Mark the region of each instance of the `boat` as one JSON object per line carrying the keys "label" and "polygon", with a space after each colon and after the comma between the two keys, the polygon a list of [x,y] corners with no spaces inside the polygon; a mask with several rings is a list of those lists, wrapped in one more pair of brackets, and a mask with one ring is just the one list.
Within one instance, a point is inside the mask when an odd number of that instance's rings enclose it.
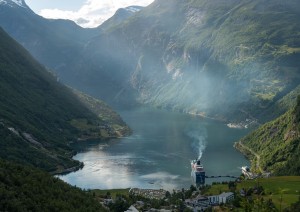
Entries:
{"label": "boat", "polygon": [[248,175],[250,172],[250,168],[247,166],[243,166],[241,169],[243,174],[246,175]]}
{"label": "boat", "polygon": [[250,168],[248,166],[244,166],[240,169],[242,170],[242,174],[246,177],[250,179],[253,179],[257,177],[257,175],[255,175],[255,174],[251,172]]}
{"label": "boat", "polygon": [[192,172],[191,170],[191,175],[195,183],[198,185],[198,184],[203,185],[205,184],[205,171],[203,165],[201,163],[200,159],[196,159],[198,160],[192,160],[191,162],[191,166]]}

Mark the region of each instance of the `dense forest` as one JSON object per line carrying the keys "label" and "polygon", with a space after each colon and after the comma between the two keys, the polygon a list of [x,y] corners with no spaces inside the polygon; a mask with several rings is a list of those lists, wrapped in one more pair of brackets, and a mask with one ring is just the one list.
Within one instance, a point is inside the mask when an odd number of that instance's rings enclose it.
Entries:
{"label": "dense forest", "polygon": [[86,95],[75,91],[57,82],[57,78],[38,62],[21,46],[0,29],[0,88],[1,92],[0,99],[0,211],[100,211],[104,210],[91,194],[69,185],[50,174],[76,170],[84,164],[71,159],[76,152],[70,147],[71,143],[81,139],[94,138],[105,139],[109,137],[116,137],[128,134],[130,130],[117,113],[112,111],[110,107],[102,102]]}
{"label": "dense forest", "polygon": [[255,130],[239,142],[234,145],[248,156],[252,162],[253,168],[260,172],[267,171],[277,175],[300,175],[300,141],[299,137],[300,133],[300,98],[298,95],[297,105],[281,116],[273,121],[266,123],[256,130]]}
{"label": "dense forest", "polygon": [[69,185],[57,178],[52,176],[49,174],[38,169],[22,165],[18,165],[14,163],[0,160],[0,211],[52,211],[106,211],[94,198],[91,193]]}
{"label": "dense forest", "polygon": [[0,99],[0,122],[1,124],[0,157],[27,164],[31,164],[44,170],[52,172],[59,172],[69,168],[82,166],[79,162],[71,159],[75,152],[70,148],[69,144],[79,139],[117,137],[129,134],[130,130],[121,118],[107,105],[103,102],[73,90],[57,82],[57,78],[44,67],[40,64],[20,45],[11,38],[0,28],[0,88],[1,92]]}

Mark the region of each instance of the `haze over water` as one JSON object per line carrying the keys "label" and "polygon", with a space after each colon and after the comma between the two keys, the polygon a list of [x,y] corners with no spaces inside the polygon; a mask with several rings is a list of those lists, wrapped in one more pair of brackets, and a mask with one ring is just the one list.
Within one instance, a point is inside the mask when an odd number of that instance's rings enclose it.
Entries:
{"label": "haze over water", "polygon": [[[101,141],[96,141],[82,142],[75,147],[79,153],[74,158],[77,160],[84,162],[85,166],[82,170],[59,177],[69,183],[82,188],[91,189],[106,189],[135,187],[144,188],[162,188],[170,190],[174,188],[187,188],[192,184],[191,175],[190,160],[200,157],[208,176],[215,175],[232,175],[237,176],[241,174],[239,167],[250,164],[244,157],[244,156],[233,148],[233,143],[247,133],[247,130],[234,129],[230,129],[223,123],[183,114],[147,108],[141,108],[129,111],[118,111],[133,131],[132,135],[128,137],[105,142]],[[223,178],[218,180],[231,180]],[[206,179],[208,183],[213,180]]]}

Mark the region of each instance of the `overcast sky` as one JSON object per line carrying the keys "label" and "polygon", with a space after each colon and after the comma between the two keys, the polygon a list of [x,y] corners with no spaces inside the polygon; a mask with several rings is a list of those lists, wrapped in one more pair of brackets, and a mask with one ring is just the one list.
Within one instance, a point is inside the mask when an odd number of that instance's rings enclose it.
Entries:
{"label": "overcast sky", "polygon": [[119,8],[123,8],[129,6],[135,5],[140,6],[147,6],[155,0],[25,0],[26,4],[36,13],[47,18],[52,18],[57,19],[57,18],[73,20],[83,27],[95,27],[99,25],[104,21],[111,17],[115,12]]}

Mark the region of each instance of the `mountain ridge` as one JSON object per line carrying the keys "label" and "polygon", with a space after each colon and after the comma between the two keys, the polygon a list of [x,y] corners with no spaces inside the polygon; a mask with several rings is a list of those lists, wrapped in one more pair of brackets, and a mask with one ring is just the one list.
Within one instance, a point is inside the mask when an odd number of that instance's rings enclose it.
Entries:
{"label": "mountain ridge", "polygon": [[284,114],[276,119],[261,126],[235,144],[235,147],[248,157],[250,160],[252,165],[252,169],[257,172],[270,172],[275,175],[293,175],[297,176],[300,175],[300,166],[299,162],[300,152],[300,114],[300,96],[298,96],[297,103],[294,107]]}
{"label": "mountain ridge", "polygon": [[[93,52],[86,58],[93,63],[93,76],[101,75],[109,70],[117,81],[119,75],[127,82],[125,86],[134,88],[138,94],[138,100],[143,103],[185,112],[215,117],[221,119],[243,120],[254,115],[258,120],[263,115],[264,110],[298,86],[299,82],[298,68],[299,50],[299,38],[291,33],[280,33],[285,30],[295,32],[299,31],[299,25],[295,24],[299,21],[298,3],[293,0],[284,3],[277,1],[270,5],[260,0],[250,2],[242,0],[235,0],[224,3],[220,1],[161,1],[157,0],[123,24],[107,31],[102,35],[94,38],[86,47],[84,52]],[[104,65],[104,60],[116,64],[113,68]],[[270,20],[273,25],[266,26],[267,22],[262,20]],[[280,18],[277,14],[281,14]]]}
{"label": "mountain ridge", "polygon": [[[27,16],[21,13],[18,19],[12,19],[7,26],[7,20],[3,19],[1,24],[19,41],[36,56],[39,61],[55,70],[61,81],[95,96],[100,97],[111,104],[123,104],[133,105],[139,103],[200,115],[233,122],[243,121],[253,117],[261,122],[267,121],[274,117],[265,111],[276,109],[275,114],[281,114],[285,112],[285,108],[275,108],[276,103],[300,84],[299,70],[300,44],[298,33],[300,24],[299,3],[295,0],[284,2],[277,0],[271,4],[262,0],[249,1],[243,0],[232,0],[225,3],[219,0],[209,1],[205,0],[165,1],[156,0],[152,4],[119,23],[117,14],[102,26],[92,30],[68,27],[63,31],[65,24],[59,20],[53,21]],[[34,34],[35,40],[26,40],[18,31],[18,26],[28,20],[35,22],[39,29],[52,29],[50,33],[55,35],[50,38],[41,34]],[[27,31],[21,32],[31,38]],[[73,38],[70,34],[80,35]],[[48,26],[52,21],[55,26]],[[35,46],[35,41],[41,44]]]}
{"label": "mountain ridge", "polygon": [[0,26],[29,51],[39,62],[53,70],[58,70],[63,72],[66,63],[71,63],[81,55],[75,54],[80,50],[84,44],[88,40],[99,33],[99,29],[85,29],[68,20],[64,20],[46,19],[36,14],[28,7],[24,1],[23,1],[26,6],[22,7],[12,2],[10,3],[14,5],[13,7],[0,4]]}
{"label": "mountain ridge", "polygon": [[8,5],[8,6],[12,7],[18,5],[16,6],[22,7],[28,9],[29,9],[29,8],[25,2],[24,0],[0,0],[0,4]]}
{"label": "mountain ridge", "polygon": [[[86,102],[83,97],[88,98],[82,94],[78,97],[69,89],[63,85],[57,82],[56,78],[33,58],[28,52],[11,38],[0,28],[0,87],[1,91],[0,102],[0,130],[2,139],[0,141],[0,157],[4,159],[35,166],[50,172],[59,172],[71,168],[74,170],[83,165],[71,158],[76,152],[69,146],[71,141],[75,142],[77,138],[84,138],[95,137],[101,139],[106,139],[110,137],[117,137],[129,134],[130,130],[118,115],[117,115],[106,105],[89,97],[89,102]],[[99,116],[104,110],[111,119],[105,120]],[[92,106],[99,110],[96,112],[87,108]],[[113,126],[118,126],[118,130]]]}
{"label": "mountain ridge", "polygon": [[115,27],[120,24],[127,19],[131,17],[137,12],[138,12],[145,7],[139,6],[128,6],[130,7],[123,8],[119,8],[112,17],[107,20],[99,26],[96,28],[99,28],[104,31],[109,29]]}

